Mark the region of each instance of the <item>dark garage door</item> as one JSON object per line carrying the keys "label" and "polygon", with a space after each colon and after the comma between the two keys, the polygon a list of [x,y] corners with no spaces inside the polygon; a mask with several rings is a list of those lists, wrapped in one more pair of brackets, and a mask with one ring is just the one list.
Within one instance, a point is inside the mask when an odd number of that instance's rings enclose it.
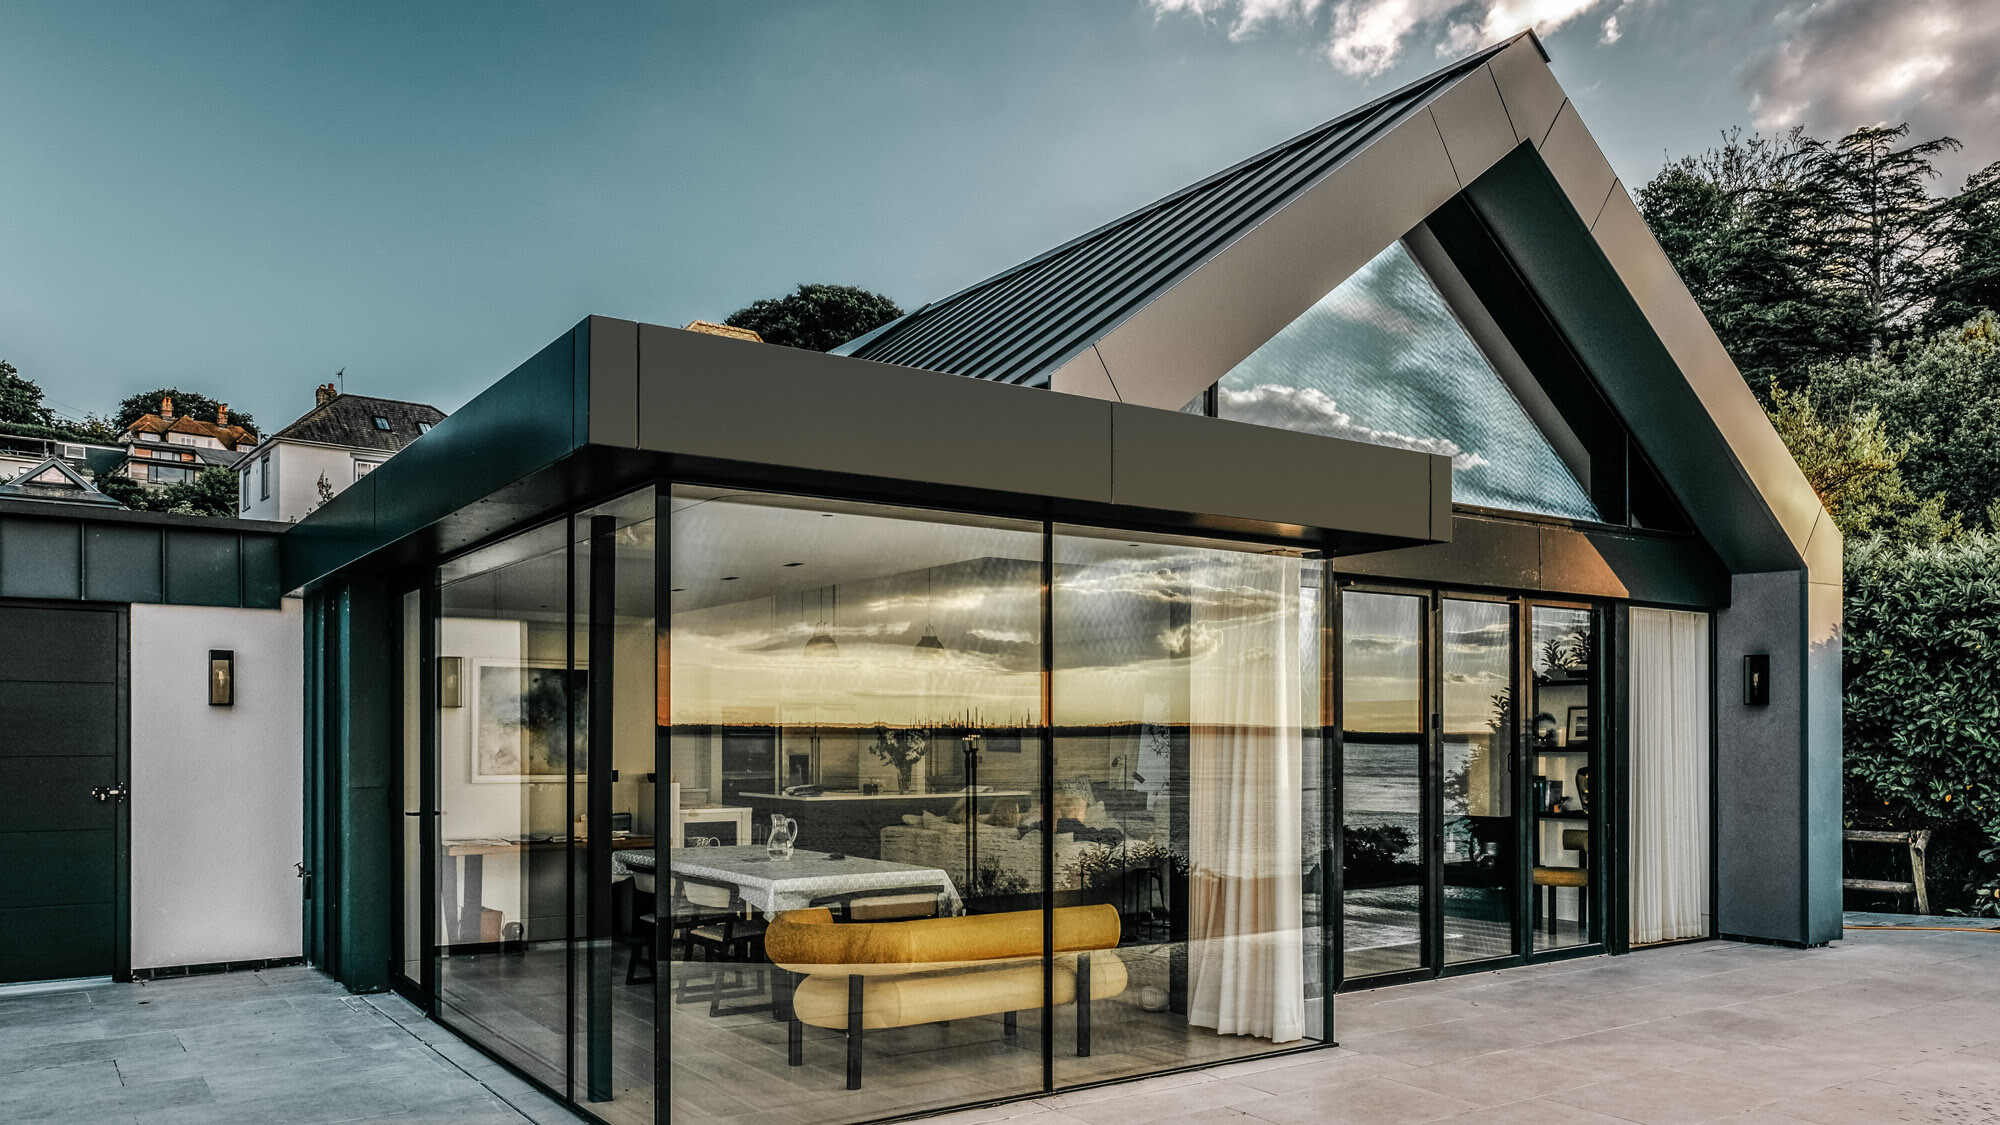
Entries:
{"label": "dark garage door", "polygon": [[126,777],[121,732],[126,729],[123,678],[125,633],[122,607],[48,607],[0,602],[0,982],[121,974],[126,971],[120,854],[127,806],[114,792],[101,801],[94,791],[122,789]]}

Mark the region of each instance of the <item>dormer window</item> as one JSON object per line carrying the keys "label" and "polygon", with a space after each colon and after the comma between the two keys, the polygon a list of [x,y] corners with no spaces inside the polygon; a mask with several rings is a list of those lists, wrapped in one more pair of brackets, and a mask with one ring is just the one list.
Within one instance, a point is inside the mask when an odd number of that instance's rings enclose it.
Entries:
{"label": "dormer window", "polygon": [[391,425],[389,421],[386,417],[377,415],[373,417],[374,424],[377,429],[385,432],[391,430]]}
{"label": "dormer window", "polygon": [[139,435],[141,441],[157,442],[160,441],[160,435],[152,432],[144,432]]}
{"label": "dormer window", "polygon": [[416,423],[418,432],[420,435],[429,433],[433,427],[432,423],[424,421]]}

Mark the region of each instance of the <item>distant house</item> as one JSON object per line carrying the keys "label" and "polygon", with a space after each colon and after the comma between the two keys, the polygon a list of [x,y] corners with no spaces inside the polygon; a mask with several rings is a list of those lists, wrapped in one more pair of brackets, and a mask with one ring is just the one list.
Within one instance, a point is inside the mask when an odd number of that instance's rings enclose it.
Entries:
{"label": "distant house", "polygon": [[125,446],[91,443],[0,432],[0,480],[14,479],[25,470],[37,466],[47,458],[54,457],[83,474],[93,476],[118,471],[127,459]]}
{"label": "distant house", "polygon": [[186,415],[176,415],[171,397],[164,397],[158,412],[141,416],[126,427],[118,438],[127,453],[120,470],[131,478],[153,488],[192,481],[205,467],[234,465],[256,441],[255,435],[243,427],[229,424],[227,404],[219,408],[217,422],[205,422]]}
{"label": "distant house", "polygon": [[102,507],[124,508],[119,501],[98,491],[94,485],[61,457],[51,456],[0,482],[0,500],[16,500],[90,505]]}
{"label": "distant house", "polygon": [[444,419],[443,412],[427,404],[341,393],[329,383],[316,388],[316,407],[248,451],[238,464],[240,515],[247,518],[289,522],[296,521],[368,473]]}

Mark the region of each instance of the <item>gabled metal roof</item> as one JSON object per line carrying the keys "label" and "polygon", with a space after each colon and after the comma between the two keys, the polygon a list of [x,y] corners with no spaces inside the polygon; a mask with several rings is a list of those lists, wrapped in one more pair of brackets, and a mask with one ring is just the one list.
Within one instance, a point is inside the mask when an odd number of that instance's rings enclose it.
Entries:
{"label": "gabled metal roof", "polygon": [[1510,38],[985,281],[921,308],[834,351],[838,354],[1016,384],[1046,385],[1049,374],[1372,142],[1515,41]]}

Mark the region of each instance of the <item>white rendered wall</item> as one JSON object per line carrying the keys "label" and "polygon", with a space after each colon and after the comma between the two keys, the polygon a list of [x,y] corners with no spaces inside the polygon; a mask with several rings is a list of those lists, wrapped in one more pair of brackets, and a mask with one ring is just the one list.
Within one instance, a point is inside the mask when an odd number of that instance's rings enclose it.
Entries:
{"label": "white rendered wall", "polygon": [[[134,969],[298,956],[302,951],[301,886],[293,865],[302,858],[302,612],[299,600],[287,598],[277,610],[135,604],[131,606],[131,950]],[[233,707],[209,706],[206,682],[210,649],[235,652],[236,701]]]}
{"label": "white rendered wall", "polygon": [[[296,522],[321,504],[317,483],[323,474],[335,495],[354,484],[354,456],[346,449],[280,440],[242,463],[250,478],[249,507],[240,506],[242,473],[239,472],[239,513],[242,518]],[[270,498],[262,498],[256,465],[266,453],[271,455]]]}

